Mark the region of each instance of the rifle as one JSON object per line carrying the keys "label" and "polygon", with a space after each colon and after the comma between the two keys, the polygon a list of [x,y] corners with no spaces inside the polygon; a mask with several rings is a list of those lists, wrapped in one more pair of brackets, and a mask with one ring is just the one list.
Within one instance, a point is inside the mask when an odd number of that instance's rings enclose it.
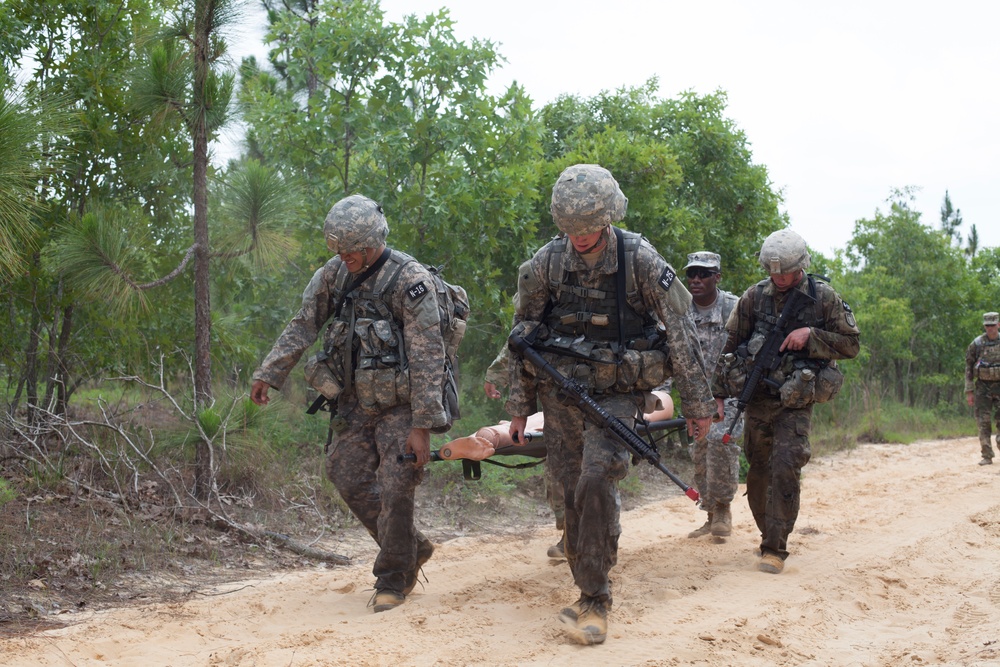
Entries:
{"label": "rifle", "polygon": [[753,365],[737,400],[737,412],[722,440],[726,445],[730,442],[733,430],[761,382],[780,389],[780,384],[770,378],[770,373],[779,367],[783,355],[780,348],[787,335],[785,330],[790,320],[799,313],[800,304],[805,298],[816,302],[816,298],[796,288],[792,289],[776,324],[764,340],[762,347],[755,356]]}
{"label": "rifle", "polygon": [[586,418],[596,425],[604,427],[607,432],[636,457],[646,461],[668,476],[690,498],[695,501],[699,500],[698,491],[688,486],[663,464],[656,448],[650,445],[618,418],[612,415],[591,398],[579,383],[562,375],[557,369],[550,364],[523,338],[512,333],[508,340],[509,347],[554,380],[566,397],[573,400]]}

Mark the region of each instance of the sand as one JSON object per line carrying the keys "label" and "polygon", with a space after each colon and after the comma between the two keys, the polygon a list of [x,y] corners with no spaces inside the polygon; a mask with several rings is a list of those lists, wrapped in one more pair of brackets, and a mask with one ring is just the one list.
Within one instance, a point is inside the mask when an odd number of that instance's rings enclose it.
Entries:
{"label": "sand", "polygon": [[273,667],[336,665],[781,665],[1000,665],[1000,465],[978,467],[978,441],[966,439],[898,445],[869,445],[813,461],[804,469],[802,506],[784,573],[777,576],[756,571],[758,535],[743,497],[734,504],[734,534],[723,543],[685,537],[705,519],[688,498],[679,495],[624,513],[618,565],[612,570],[614,597],[607,642],[589,648],[571,642],[555,615],[577,597],[566,563],[548,560],[545,549],[558,538],[554,528],[525,528],[500,535],[456,538],[443,542],[424,570],[429,581],[396,610],[374,615],[367,605],[372,594],[371,551],[355,555],[356,565],[302,570],[201,591],[183,602],[79,614],[68,627],[0,642],[0,664],[10,667],[119,665]]}

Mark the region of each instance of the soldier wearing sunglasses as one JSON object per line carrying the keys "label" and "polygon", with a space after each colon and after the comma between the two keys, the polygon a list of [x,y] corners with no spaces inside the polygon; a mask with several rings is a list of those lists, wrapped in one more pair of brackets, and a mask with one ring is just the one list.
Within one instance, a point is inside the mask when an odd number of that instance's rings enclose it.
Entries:
{"label": "soldier wearing sunglasses", "polygon": [[[734,438],[727,443],[723,443],[723,435],[737,412],[734,398],[726,399],[724,420],[713,424],[707,435],[691,442],[690,453],[695,466],[694,484],[700,495],[700,507],[708,513],[704,525],[689,533],[688,537],[696,538],[711,534],[716,542],[723,542],[732,532],[732,518],[730,506],[738,487],[739,465],[739,446],[743,429],[742,416],[734,429]],[[727,339],[725,325],[738,300],[737,296],[718,288],[722,278],[720,254],[701,250],[688,255],[688,263],[684,268],[687,286],[692,298],[688,312],[695,324],[705,363],[710,367],[715,364]]]}

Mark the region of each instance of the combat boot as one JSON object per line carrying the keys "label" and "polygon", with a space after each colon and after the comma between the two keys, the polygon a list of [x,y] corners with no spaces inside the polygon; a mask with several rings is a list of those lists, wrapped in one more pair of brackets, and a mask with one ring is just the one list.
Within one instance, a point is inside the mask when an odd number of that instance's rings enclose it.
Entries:
{"label": "combat boot", "polygon": [[978,465],[983,466],[992,464],[992,460],[993,459],[984,457],[985,458],[982,458]]}
{"label": "combat boot", "polygon": [[711,531],[714,512],[708,512],[706,523],[688,534],[688,538],[697,538],[709,534]]}
{"label": "combat boot", "polygon": [[403,593],[404,596],[409,595],[413,590],[418,582],[422,567],[433,555],[435,548],[433,543],[429,539],[418,544],[417,556],[415,568],[411,572],[407,573]]}
{"label": "combat boot", "polygon": [[606,600],[582,596],[577,602],[561,611],[559,617],[560,621],[570,626],[569,633],[572,638],[579,643],[585,645],[599,644],[605,642],[607,631],[607,613],[611,603],[610,599]]}
{"label": "combat boot", "polygon": [[393,609],[401,605],[405,602],[405,595],[396,591],[386,589],[376,590],[376,591],[369,605],[372,606],[375,613],[379,613]]}
{"label": "combat boot", "polygon": [[581,613],[581,609],[584,602],[584,598],[582,595],[579,600],[568,607],[562,609],[558,616],[560,621],[569,625],[575,625]]}
{"label": "combat boot", "polygon": [[775,574],[779,574],[783,571],[784,561],[777,555],[773,553],[763,553],[758,564],[758,570],[768,573]]}
{"label": "combat boot", "polygon": [[564,537],[559,540],[558,543],[549,547],[547,551],[547,557],[554,559],[565,559],[566,557],[564,542]]}
{"label": "combat boot", "polygon": [[717,505],[715,512],[711,516],[711,534],[716,537],[727,537],[731,535],[732,529],[732,518],[730,504]]}

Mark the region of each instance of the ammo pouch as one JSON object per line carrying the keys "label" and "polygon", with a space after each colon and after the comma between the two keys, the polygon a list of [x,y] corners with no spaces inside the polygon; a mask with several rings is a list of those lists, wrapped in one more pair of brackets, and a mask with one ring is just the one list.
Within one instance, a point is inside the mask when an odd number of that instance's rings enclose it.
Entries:
{"label": "ammo pouch", "polygon": [[[536,348],[549,363],[553,365],[560,374],[579,383],[590,393],[601,394],[616,385],[617,367],[613,353],[609,348],[591,348],[588,358],[581,358],[547,351],[547,346],[540,345]],[[539,372],[530,362],[524,361],[524,367],[526,372],[540,380],[547,381],[547,377]]]}
{"label": "ammo pouch", "polygon": [[[612,349],[606,344],[553,334],[535,344],[535,348],[565,377],[580,383],[590,393],[601,394],[609,391],[626,392],[635,390],[648,391],[662,385],[668,376],[669,359],[666,353],[656,349],[627,349],[622,356],[620,364]],[[530,362],[525,361],[524,366],[526,372],[533,377],[545,379]],[[538,329],[541,334],[548,333],[548,328],[542,325]]]}
{"label": "ammo pouch", "polygon": [[379,412],[409,402],[409,380],[408,371],[401,370],[397,367],[358,369],[355,372],[355,383],[354,388],[359,402],[363,409],[373,412]]}
{"label": "ammo pouch", "polygon": [[817,403],[822,403],[831,400],[839,393],[844,381],[844,376],[834,360],[827,365],[818,371],[816,379],[816,385],[814,401]]}
{"label": "ammo pouch", "polygon": [[977,370],[978,380],[987,381],[991,382],[1000,381],[1000,365],[980,363]]}
{"label": "ammo pouch", "polygon": [[634,390],[649,391],[661,385],[667,378],[667,356],[663,351],[653,349],[640,351],[632,349],[627,349],[622,356],[621,362],[617,369],[615,389],[620,392],[626,392]]}
{"label": "ammo pouch", "polygon": [[844,377],[835,362],[831,361],[826,365],[816,369],[810,367],[796,368],[785,380],[780,389],[780,394],[782,405],[789,408],[802,408],[814,403],[822,403],[831,400],[839,391],[843,385]]}
{"label": "ammo pouch", "polygon": [[785,407],[795,409],[805,407],[815,402],[816,372],[809,368],[796,369],[787,376],[780,389],[781,404]]}
{"label": "ammo pouch", "polygon": [[409,402],[410,398],[409,376],[402,359],[401,341],[392,324],[387,320],[376,320],[369,318],[360,318],[356,320],[354,333],[359,345],[357,366],[354,372],[354,389],[359,402],[363,409],[374,412],[381,411]]}
{"label": "ammo pouch", "polygon": [[323,350],[309,358],[304,367],[305,378],[308,385],[313,388],[330,401],[334,401],[343,390],[345,385],[344,370],[345,366],[343,354],[351,352],[345,350],[349,324],[341,320],[335,320],[328,327],[324,337]]}
{"label": "ammo pouch", "polygon": [[740,356],[745,352],[745,347],[737,353],[728,353],[722,357],[722,373],[720,379],[728,396],[739,396],[743,389],[748,376],[747,367],[747,361],[744,356]]}
{"label": "ammo pouch", "polygon": [[313,388],[330,401],[334,401],[343,390],[343,381],[338,377],[342,375],[342,369],[335,371],[330,362],[332,361],[325,351],[321,351],[308,359],[304,367],[305,378],[308,385]]}

